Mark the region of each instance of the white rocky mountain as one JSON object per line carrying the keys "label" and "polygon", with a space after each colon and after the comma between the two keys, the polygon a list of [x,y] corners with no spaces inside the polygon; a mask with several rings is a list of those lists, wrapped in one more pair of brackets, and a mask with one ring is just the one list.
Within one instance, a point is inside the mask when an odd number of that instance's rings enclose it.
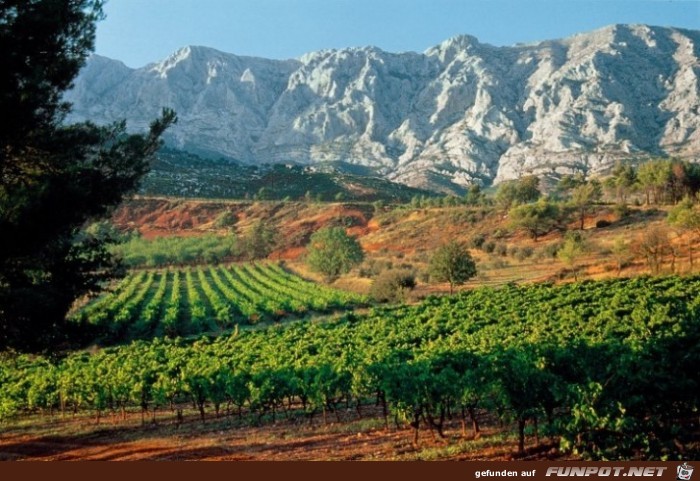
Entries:
{"label": "white rocky mountain", "polygon": [[582,169],[592,173],[604,171],[618,159],[650,155],[672,155],[694,160],[700,158],[700,31],[633,25],[616,25],[568,38],[512,47],[494,47],[469,36],[454,37],[423,53],[389,53],[372,47],[317,51],[295,60],[282,61],[237,56],[202,47],[184,47],[163,61],[132,70],[120,62],[97,56],[91,57],[67,97],[75,107],[69,121],[90,119],[99,123],[126,118],[131,128],[143,128],[166,106],[176,109],[180,121],[167,135],[170,145],[202,154],[230,157],[248,163],[289,162],[308,164],[339,161],[371,167],[387,178],[415,186],[466,185],[474,181],[497,182],[527,173],[550,174]]}

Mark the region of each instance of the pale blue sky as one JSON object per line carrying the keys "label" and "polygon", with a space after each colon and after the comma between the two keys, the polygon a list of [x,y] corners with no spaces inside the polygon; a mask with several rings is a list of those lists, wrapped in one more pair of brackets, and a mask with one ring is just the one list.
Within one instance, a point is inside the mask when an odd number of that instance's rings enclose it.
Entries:
{"label": "pale blue sky", "polygon": [[390,52],[422,51],[458,34],[469,34],[488,44],[504,45],[565,37],[616,23],[638,23],[696,29],[700,29],[700,0],[361,0],[109,0],[106,7],[107,18],[98,24],[96,53],[124,61],[130,67],[137,67],[162,59],[179,48],[188,45],[202,45],[237,54],[281,59],[298,57],[313,50],[373,45]]}

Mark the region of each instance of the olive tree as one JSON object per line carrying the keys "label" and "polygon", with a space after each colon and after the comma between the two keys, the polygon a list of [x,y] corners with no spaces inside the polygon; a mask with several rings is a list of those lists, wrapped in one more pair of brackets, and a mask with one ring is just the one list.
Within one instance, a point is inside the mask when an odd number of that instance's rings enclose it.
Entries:
{"label": "olive tree", "polygon": [[454,290],[454,286],[463,284],[468,280],[476,276],[477,272],[475,263],[466,245],[455,241],[451,241],[437,249],[430,261],[429,270],[430,278],[438,282],[449,282],[450,286],[450,293],[452,294]]}

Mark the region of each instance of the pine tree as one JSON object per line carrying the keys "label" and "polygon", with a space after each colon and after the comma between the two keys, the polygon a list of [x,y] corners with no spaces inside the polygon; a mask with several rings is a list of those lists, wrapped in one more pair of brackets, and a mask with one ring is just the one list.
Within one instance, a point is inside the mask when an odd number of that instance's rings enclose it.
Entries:
{"label": "pine tree", "polygon": [[152,123],[150,132],[144,135],[128,135],[124,121],[101,128],[89,122],[66,126],[65,117],[71,106],[61,99],[94,47],[95,22],[102,18],[102,2],[98,0],[7,0],[0,3],[0,105],[0,202],[0,348],[13,347],[24,351],[53,347],[66,337],[65,315],[77,297],[98,290],[104,281],[115,274],[115,263],[107,251],[104,240],[83,231],[84,226],[105,216],[126,194],[135,190],[139,180],[149,169],[149,159],[160,146],[160,138],[165,129],[177,119],[173,111],[165,110],[162,117]]}

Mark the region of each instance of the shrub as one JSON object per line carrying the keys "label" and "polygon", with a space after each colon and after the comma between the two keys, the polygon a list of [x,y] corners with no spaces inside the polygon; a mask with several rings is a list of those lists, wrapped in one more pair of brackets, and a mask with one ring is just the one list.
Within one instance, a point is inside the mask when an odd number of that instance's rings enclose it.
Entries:
{"label": "shrub", "polygon": [[496,258],[486,265],[490,269],[500,269],[509,267],[510,264],[504,259],[498,258]]}
{"label": "shrub", "polygon": [[551,259],[556,258],[558,252],[561,246],[561,243],[556,243],[548,244],[537,251],[536,257],[540,259]]}
{"label": "shrub", "polygon": [[429,283],[430,281],[430,274],[429,270],[421,270],[418,275],[419,280],[424,283]]}
{"label": "shrub", "polygon": [[519,261],[523,261],[533,256],[533,248],[529,246],[524,246],[518,250],[514,257]]}
{"label": "shrub", "polygon": [[493,232],[492,237],[495,239],[502,239],[508,236],[509,233],[507,229],[498,228]]}
{"label": "shrub", "polygon": [[371,287],[370,294],[377,302],[403,302],[408,294],[416,286],[415,274],[412,270],[406,269],[391,269],[383,272],[375,279]]}
{"label": "shrub", "polygon": [[390,269],[393,267],[393,263],[391,261],[387,261],[372,259],[367,259],[362,265],[359,270],[359,276],[366,278],[374,278],[382,272]]}
{"label": "shrub", "polygon": [[508,249],[506,245],[500,243],[495,246],[494,254],[505,257],[507,255]]}
{"label": "shrub", "polygon": [[348,228],[356,226],[360,223],[358,219],[352,216],[341,216],[334,219],[329,222],[329,226],[339,226]]}
{"label": "shrub", "polygon": [[613,211],[615,215],[616,215],[618,219],[622,219],[627,218],[630,214],[631,212],[627,204],[623,203],[618,203],[613,207]]}
{"label": "shrub", "polygon": [[485,236],[482,234],[476,234],[470,239],[469,244],[470,247],[480,249],[483,245],[485,241]]}
{"label": "shrub", "polygon": [[218,228],[222,228],[229,227],[233,226],[237,220],[235,215],[230,211],[224,211],[218,215],[214,222],[214,226]]}

